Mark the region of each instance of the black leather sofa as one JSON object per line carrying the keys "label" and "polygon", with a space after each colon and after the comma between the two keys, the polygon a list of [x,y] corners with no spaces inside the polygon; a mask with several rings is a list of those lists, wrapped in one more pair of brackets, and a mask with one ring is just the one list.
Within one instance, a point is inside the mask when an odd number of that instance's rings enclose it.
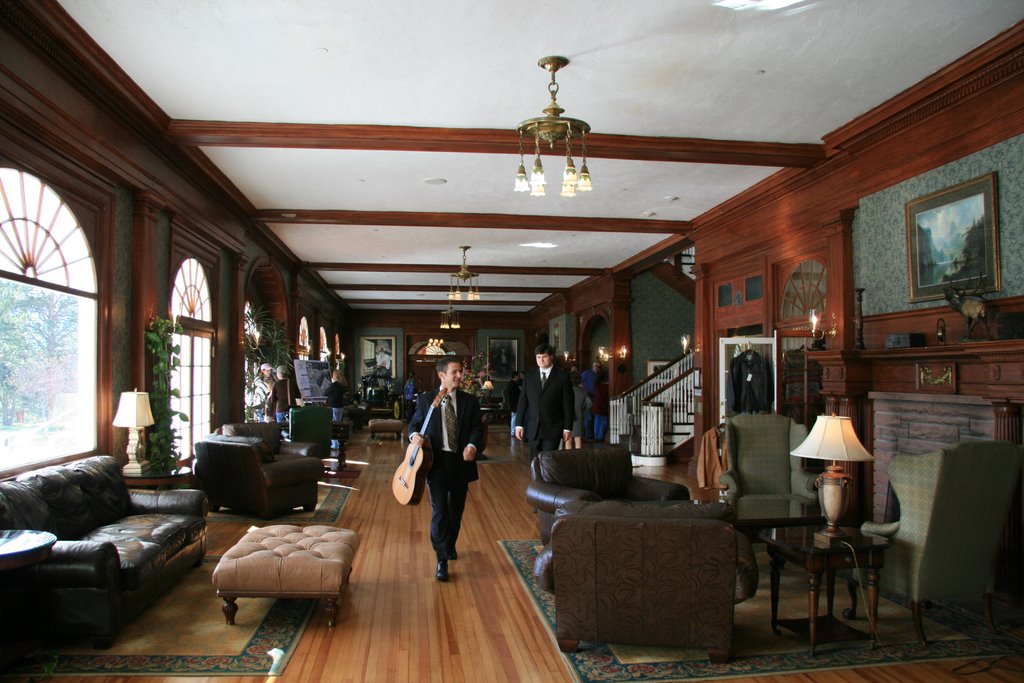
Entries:
{"label": "black leather sofa", "polygon": [[207,498],[201,490],[144,491],[127,489],[119,462],[110,456],[95,456],[63,465],[28,472],[13,480],[0,482],[0,528],[45,530],[58,537],[50,558],[35,565],[5,572],[0,587],[0,608],[5,636],[29,632],[42,637],[90,637],[97,648],[112,645],[121,627],[179,579],[190,568],[198,565],[205,555]]}

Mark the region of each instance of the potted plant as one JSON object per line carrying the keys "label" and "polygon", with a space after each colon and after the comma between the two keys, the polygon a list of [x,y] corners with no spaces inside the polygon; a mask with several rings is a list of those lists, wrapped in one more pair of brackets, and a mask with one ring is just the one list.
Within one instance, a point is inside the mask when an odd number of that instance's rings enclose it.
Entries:
{"label": "potted plant", "polygon": [[178,390],[171,388],[172,375],[180,366],[180,346],[175,343],[175,335],[183,332],[179,323],[156,315],[146,328],[145,346],[152,359],[152,385],[149,394],[154,423],[149,439],[148,458],[150,469],[159,472],[171,472],[177,469],[179,458],[177,429],[173,425],[174,417],[186,423],[189,416],[172,408],[171,399],[180,397]]}

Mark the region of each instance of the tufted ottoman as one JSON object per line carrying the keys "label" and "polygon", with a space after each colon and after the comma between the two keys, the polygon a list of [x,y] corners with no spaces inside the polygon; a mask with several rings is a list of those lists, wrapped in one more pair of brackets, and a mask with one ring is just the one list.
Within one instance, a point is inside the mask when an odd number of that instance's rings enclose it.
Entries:
{"label": "tufted ottoman", "polygon": [[239,597],[322,598],[326,599],[325,614],[329,628],[335,624],[341,591],[347,583],[354,557],[359,545],[359,536],[355,531],[327,526],[313,526],[273,525],[251,531],[223,555],[213,573],[212,580],[218,596],[224,599],[223,611],[228,624],[233,624],[238,608],[234,601]]}
{"label": "tufted ottoman", "polygon": [[368,424],[371,440],[377,434],[390,433],[394,433],[397,440],[402,440],[406,429],[406,424],[403,420],[395,419],[381,419],[371,419]]}

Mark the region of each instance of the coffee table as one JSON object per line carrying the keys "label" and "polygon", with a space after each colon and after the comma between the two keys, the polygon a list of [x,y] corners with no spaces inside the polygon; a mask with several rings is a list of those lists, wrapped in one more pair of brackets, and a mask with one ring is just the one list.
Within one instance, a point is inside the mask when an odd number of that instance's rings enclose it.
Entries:
{"label": "coffee table", "polygon": [[[767,544],[767,551],[771,561],[771,626],[774,633],[779,634],[779,626],[786,627],[809,640],[812,656],[818,644],[848,640],[871,639],[874,647],[878,597],[879,571],[884,563],[884,551],[889,545],[888,539],[859,531],[854,528],[841,528],[846,533],[843,544],[817,545],[813,534],[820,529],[820,525],[765,529],[758,537]],[[835,618],[833,612],[835,573],[836,569],[852,569],[856,567],[868,569],[867,585],[869,634],[864,633]],[[806,571],[808,582],[808,619],[778,619],[778,599],[780,572],[787,560],[795,562]],[[826,575],[827,612],[822,618],[818,616],[821,576]]]}

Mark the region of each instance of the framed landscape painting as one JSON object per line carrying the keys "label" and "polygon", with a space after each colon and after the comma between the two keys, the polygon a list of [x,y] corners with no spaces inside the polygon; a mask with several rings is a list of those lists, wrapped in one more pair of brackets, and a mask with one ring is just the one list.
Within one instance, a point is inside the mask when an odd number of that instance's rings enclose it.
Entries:
{"label": "framed landscape painting", "polygon": [[517,367],[518,340],[513,338],[488,338],[488,345],[487,360],[491,378],[497,381],[510,381]]}
{"label": "framed landscape painting", "polygon": [[998,222],[996,204],[995,172],[906,203],[906,231],[909,283],[909,300],[913,302],[941,299],[948,287],[953,286],[977,294],[1001,289]]}

